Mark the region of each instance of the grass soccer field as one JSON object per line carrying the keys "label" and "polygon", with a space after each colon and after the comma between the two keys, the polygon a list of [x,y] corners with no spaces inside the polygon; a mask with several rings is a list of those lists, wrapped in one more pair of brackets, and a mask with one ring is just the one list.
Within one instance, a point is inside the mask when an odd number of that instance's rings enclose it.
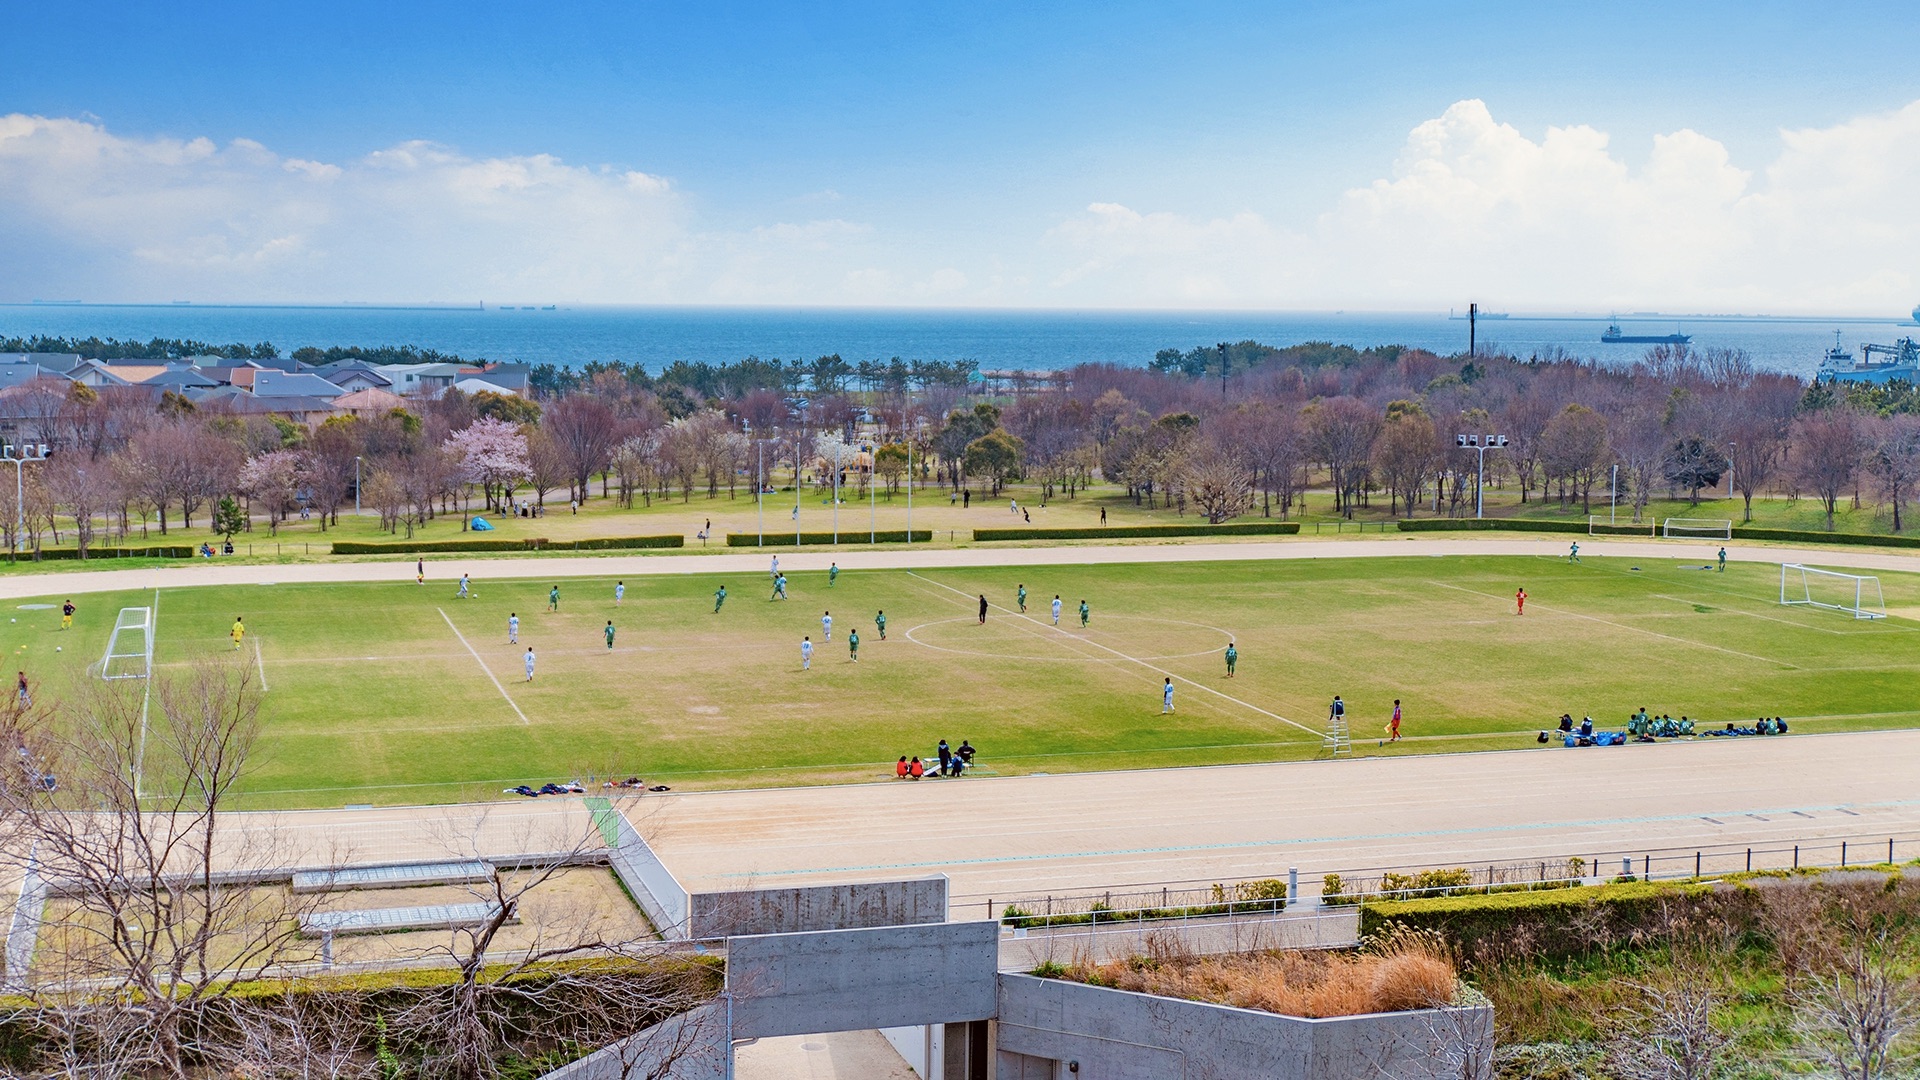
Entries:
{"label": "grass soccer field", "polygon": [[[1644,558],[1415,557],[894,571],[790,574],[789,601],[770,601],[766,574],[633,578],[616,608],[613,580],[563,580],[559,611],[547,611],[547,580],[477,581],[474,599],[455,599],[453,583],[252,585],[83,596],[75,630],[59,630],[58,595],[20,605],[0,640],[46,695],[88,675],[122,606],[157,606],[156,669],[162,674],[212,656],[250,664],[264,681],[264,739],[247,785],[258,805],[309,806],[486,798],[515,783],[634,774],[679,788],[881,779],[900,755],[930,756],[939,738],[978,746],[984,770],[1004,774],[1314,758],[1331,696],[1345,697],[1357,754],[1524,747],[1562,711],[1617,728],[1637,706],[1714,723],[1782,714],[1801,732],[1915,725],[1920,622],[1898,616],[1863,622],[1830,610],[1778,606],[1779,567],[1734,563],[1724,574],[1649,554]],[[1880,573],[1889,611],[1920,611],[1920,577]],[[1394,698],[1403,700],[1405,742],[1375,746]],[[1227,679],[1221,653],[1231,638],[1240,650],[1238,677]],[[227,635],[236,614],[249,632],[237,657]],[[1174,678],[1177,712],[1161,715],[1161,685]],[[810,672],[800,670],[802,635],[817,645]],[[509,612],[521,616],[520,646],[507,644]],[[525,681],[522,654],[536,649],[537,678]],[[1525,617],[1513,614],[1517,586],[1530,593]],[[724,581],[731,595],[716,615],[711,594]],[[1047,612],[1055,593],[1064,601],[1059,629]],[[863,640],[857,665],[845,642],[854,629]],[[1026,616],[1014,610],[1018,585],[1030,591]],[[984,626],[976,618],[980,593],[994,605]],[[1090,626],[1079,627],[1080,599],[1091,604]],[[889,619],[884,642],[874,627],[878,610]],[[608,619],[618,630],[612,650],[602,636]],[[830,642],[819,620],[833,611]]]}

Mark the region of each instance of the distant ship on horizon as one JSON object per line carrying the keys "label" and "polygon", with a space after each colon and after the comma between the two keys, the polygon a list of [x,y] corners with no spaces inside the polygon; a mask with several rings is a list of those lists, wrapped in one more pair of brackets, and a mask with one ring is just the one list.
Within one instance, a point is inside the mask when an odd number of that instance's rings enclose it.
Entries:
{"label": "distant ship on horizon", "polygon": [[[1510,313],[1502,312],[1478,311],[1477,318],[1481,320],[1505,320],[1510,318]],[[1459,314],[1450,308],[1449,315],[1449,320],[1462,321],[1468,319],[1469,315]],[[1920,309],[1916,309],[1919,313]]]}
{"label": "distant ship on horizon", "polygon": [[1659,344],[1688,344],[1691,340],[1691,336],[1678,332],[1662,335],[1634,335],[1623,332],[1617,321],[1611,322],[1601,337],[1602,343]]}
{"label": "distant ship on horizon", "polygon": [[1892,345],[1869,343],[1861,345],[1858,359],[1841,345],[1841,331],[1835,331],[1835,345],[1827,351],[1816,375],[1816,382],[1839,382],[1877,384],[1899,381],[1920,385],[1920,344],[1911,337],[1900,338]]}

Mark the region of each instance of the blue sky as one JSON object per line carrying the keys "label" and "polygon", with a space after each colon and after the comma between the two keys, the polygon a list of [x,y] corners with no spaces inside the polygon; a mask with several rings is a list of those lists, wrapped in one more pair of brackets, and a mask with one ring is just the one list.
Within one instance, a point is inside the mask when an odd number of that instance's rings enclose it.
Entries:
{"label": "blue sky", "polygon": [[[0,69],[0,114],[80,124],[57,130],[20,120],[0,134],[0,256],[0,300],[70,294],[102,299],[162,299],[173,288],[207,299],[553,299],[619,302],[880,303],[1082,306],[1396,307],[1445,305],[1460,267],[1438,265],[1468,236],[1471,272],[1518,304],[1780,304],[1817,294],[1821,309],[1920,301],[1919,223],[1896,208],[1915,162],[1905,110],[1920,97],[1914,4],[1202,4],[642,4],[14,5],[5,17],[13,62]],[[1634,224],[1678,205],[1688,271],[1633,274]],[[1830,294],[1786,264],[1836,202],[1860,214],[1820,256],[1840,262]],[[1811,191],[1823,167],[1858,170],[1875,143],[1888,143],[1885,193]],[[1561,227],[1570,177],[1623,169],[1612,191],[1587,192],[1613,214]],[[1437,168],[1475,183],[1363,193]],[[1589,258],[1597,245],[1611,245],[1586,277],[1520,266]],[[506,169],[508,192],[466,204],[475,177]],[[1833,133],[1796,162],[1783,129]],[[1655,141],[1684,131],[1704,139],[1662,164]],[[1604,135],[1551,150],[1549,128]],[[1725,216],[1719,232],[1694,234],[1703,213]],[[1758,250],[1777,261],[1747,275]]]}

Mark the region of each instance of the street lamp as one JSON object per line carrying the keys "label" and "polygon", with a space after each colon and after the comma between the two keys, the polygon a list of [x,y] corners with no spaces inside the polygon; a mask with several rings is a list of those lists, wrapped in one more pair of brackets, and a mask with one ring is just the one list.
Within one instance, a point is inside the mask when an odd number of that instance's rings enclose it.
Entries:
{"label": "street lamp", "polygon": [[1220,357],[1222,394],[1224,399],[1227,393],[1227,381],[1230,343],[1222,342],[1215,345]]}
{"label": "street lamp", "polygon": [[1484,456],[1487,451],[1505,449],[1508,444],[1508,437],[1497,434],[1480,435],[1476,434],[1461,434],[1456,436],[1457,447],[1475,449],[1479,461],[1476,468],[1476,518],[1483,517],[1484,470]]}
{"label": "street lamp", "polygon": [[0,448],[0,460],[10,461],[16,467],[16,504],[17,518],[13,549],[18,552],[24,533],[24,498],[23,467],[26,462],[43,462],[51,456],[48,444],[28,444],[21,446],[7,444]]}

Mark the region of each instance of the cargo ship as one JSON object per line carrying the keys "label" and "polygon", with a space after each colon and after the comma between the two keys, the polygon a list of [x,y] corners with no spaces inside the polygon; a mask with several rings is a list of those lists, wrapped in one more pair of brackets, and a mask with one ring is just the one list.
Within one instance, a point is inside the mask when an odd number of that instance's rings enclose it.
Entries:
{"label": "cargo ship", "polygon": [[1816,376],[1816,382],[1840,382],[1882,384],[1898,381],[1920,386],[1920,344],[1911,337],[1901,338],[1892,345],[1862,344],[1858,359],[1840,345],[1840,332],[1836,330],[1836,345],[1826,352]]}
{"label": "cargo ship", "polygon": [[1612,344],[1620,343],[1629,344],[1688,344],[1691,340],[1690,335],[1679,333],[1660,335],[1637,335],[1624,333],[1617,321],[1611,323],[1601,337],[1602,342]]}

